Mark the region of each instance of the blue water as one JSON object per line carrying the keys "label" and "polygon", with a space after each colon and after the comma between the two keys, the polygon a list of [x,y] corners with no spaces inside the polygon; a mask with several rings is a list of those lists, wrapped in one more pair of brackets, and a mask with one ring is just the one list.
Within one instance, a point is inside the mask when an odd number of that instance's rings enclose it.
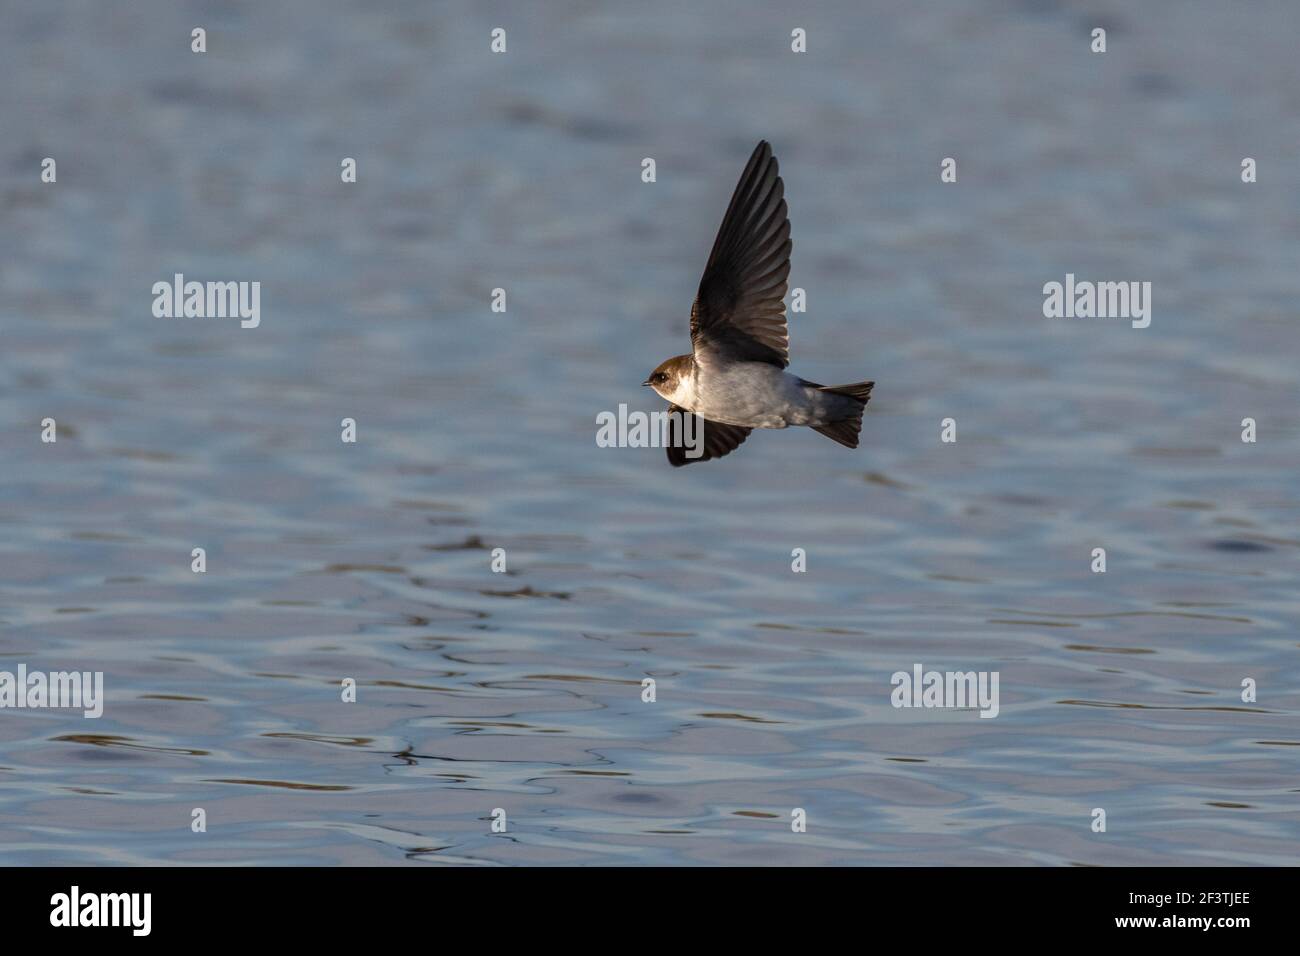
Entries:
{"label": "blue water", "polygon": [[[755,3],[620,3],[10,4],[0,49],[0,668],[102,670],[108,701],[98,721],[67,710],[0,710],[0,861],[11,864],[1293,864],[1300,850],[1300,550],[1296,357],[1299,278],[1297,9],[1290,3],[1150,2],[1133,9],[1073,2],[813,3],[796,14]],[[734,181],[760,137],[780,157],[795,239],[791,285],[807,289],[808,311],[790,316],[792,369],[813,381],[877,381],[856,452],[805,430],[756,433],[727,460],[671,470],[661,450],[596,448],[598,412],[662,407],[639,383],[663,359],[686,350],[689,303]],[[261,281],[261,324],[153,317],[151,286],[180,272],[193,279]],[[1000,713],[893,708],[889,675],[914,666],[1000,673]],[[1151,281],[1153,321],[1043,318],[1043,284],[1065,278]],[[208,28],[208,53],[190,53],[190,29]],[[343,156],[358,159],[358,183],[339,182]],[[808,30],[808,53],[789,52],[792,28]],[[1087,48],[1096,25],[1109,30],[1106,54]],[[507,29],[507,54],[487,50],[495,26]],[[57,158],[57,184],[39,181],[43,157]],[[939,160],[952,156],[959,181],[940,183]],[[1245,156],[1258,161],[1258,183],[1240,182]],[[356,419],[357,443],[340,442],[341,419]],[[40,442],[43,418],[58,421],[57,443]],[[642,158],[656,158],[657,182],[641,182]],[[1240,441],[1244,417],[1257,420],[1258,442]]]}

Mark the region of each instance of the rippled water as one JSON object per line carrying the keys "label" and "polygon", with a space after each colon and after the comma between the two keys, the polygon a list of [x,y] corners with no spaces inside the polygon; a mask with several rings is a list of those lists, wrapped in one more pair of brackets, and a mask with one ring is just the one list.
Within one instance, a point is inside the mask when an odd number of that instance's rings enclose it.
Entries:
{"label": "rippled water", "polygon": [[[0,668],[103,670],[108,694],[101,720],[57,710],[0,710],[0,859],[8,863],[1293,864],[1300,848],[1296,319],[1300,238],[1294,146],[1300,140],[1293,4],[1145,3],[1140,12],[1082,3],[817,4],[797,15],[740,1],[716,4],[469,4],[15,5],[0,39],[0,210]],[[809,311],[791,317],[793,369],[816,381],[878,381],[856,453],[809,432],[758,433],[727,460],[674,471],[657,450],[594,447],[598,411],[659,406],[638,383],[661,359],[685,350],[688,305],[728,194],[754,142],[767,137],[781,159],[794,230],[793,285],[808,289]],[[150,286],[174,275],[262,282],[262,323],[152,318]],[[1000,673],[1001,714],[892,708],[889,675],[914,666]],[[1043,319],[1041,288],[1065,277],[1153,282],[1153,321]],[[1109,29],[1109,53],[1087,52],[1093,25]],[[340,157],[358,158],[360,182],[339,183]],[[487,52],[491,27],[508,29],[508,54]],[[208,54],[188,51],[194,25],[209,29]],[[938,183],[943,156],[958,158],[958,183]],[[792,27],[808,29],[809,53],[788,52]],[[38,181],[42,157],[58,159],[57,185]],[[1259,183],[1240,183],[1242,156],[1258,160]],[[40,443],[42,418],[58,420],[58,443]],[[490,572],[491,548],[506,549],[508,574]],[[343,417],[359,423],[356,445],[339,441]],[[658,182],[640,182],[642,157],[657,159]],[[508,289],[507,313],[487,308],[494,287]],[[1242,418],[1257,419],[1259,442],[1241,443]],[[957,444],[938,441],[945,417],[957,419]],[[1107,574],[1089,571],[1094,547],[1107,549]],[[207,573],[190,572],[193,547],[207,549]],[[808,572],[791,573],[791,549],[806,549]],[[1107,833],[1090,832],[1094,807],[1107,810]],[[207,811],[208,832],[190,832],[194,807]]]}

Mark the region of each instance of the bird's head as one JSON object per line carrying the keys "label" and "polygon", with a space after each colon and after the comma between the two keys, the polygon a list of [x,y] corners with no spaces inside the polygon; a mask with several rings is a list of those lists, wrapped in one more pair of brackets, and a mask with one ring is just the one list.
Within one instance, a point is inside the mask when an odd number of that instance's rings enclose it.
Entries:
{"label": "bird's head", "polygon": [[692,355],[681,355],[667,360],[660,364],[642,384],[653,388],[661,397],[676,404],[682,404],[684,381],[689,374]]}

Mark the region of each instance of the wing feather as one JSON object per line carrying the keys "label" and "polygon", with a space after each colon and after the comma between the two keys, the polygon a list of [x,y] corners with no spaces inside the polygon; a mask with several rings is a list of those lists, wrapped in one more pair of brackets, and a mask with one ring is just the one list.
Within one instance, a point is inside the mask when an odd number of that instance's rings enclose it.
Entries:
{"label": "wing feather", "polygon": [[[706,420],[675,405],[669,405],[669,434],[667,450],[668,460],[674,467],[724,457],[741,444],[748,437],[751,428],[725,424]],[[687,453],[697,449],[686,447],[682,430],[684,425],[687,435],[702,437],[703,448],[700,455],[693,457]],[[686,418],[693,420],[687,424]]]}
{"label": "wing feather", "polygon": [[704,364],[731,361],[759,361],[785,368],[788,364],[788,335],[784,300],[790,268],[789,258],[792,247],[787,207],[777,162],[767,141],[761,141],[755,149],[738,182],[711,251],[691,314],[691,332],[696,360]]}

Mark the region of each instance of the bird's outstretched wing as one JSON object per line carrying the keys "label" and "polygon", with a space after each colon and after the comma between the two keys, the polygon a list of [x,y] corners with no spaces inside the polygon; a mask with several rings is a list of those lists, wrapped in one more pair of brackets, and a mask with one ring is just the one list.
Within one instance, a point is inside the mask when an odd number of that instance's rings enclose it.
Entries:
{"label": "bird's outstretched wing", "polygon": [[696,360],[707,367],[711,362],[761,361],[785,368],[788,364],[788,338],[784,300],[790,266],[789,259],[792,246],[784,188],[769,143],[760,141],[742,174],[721,225],[703,275],[691,315],[691,335]]}
{"label": "bird's outstretched wing", "polygon": [[[741,444],[752,430],[748,427],[731,425],[706,420],[670,403],[667,455],[669,462],[675,467],[725,456]],[[702,440],[703,449],[697,457],[690,457],[689,452],[693,453],[698,447],[695,443]],[[686,437],[692,440],[692,447],[687,449],[685,442]]]}

